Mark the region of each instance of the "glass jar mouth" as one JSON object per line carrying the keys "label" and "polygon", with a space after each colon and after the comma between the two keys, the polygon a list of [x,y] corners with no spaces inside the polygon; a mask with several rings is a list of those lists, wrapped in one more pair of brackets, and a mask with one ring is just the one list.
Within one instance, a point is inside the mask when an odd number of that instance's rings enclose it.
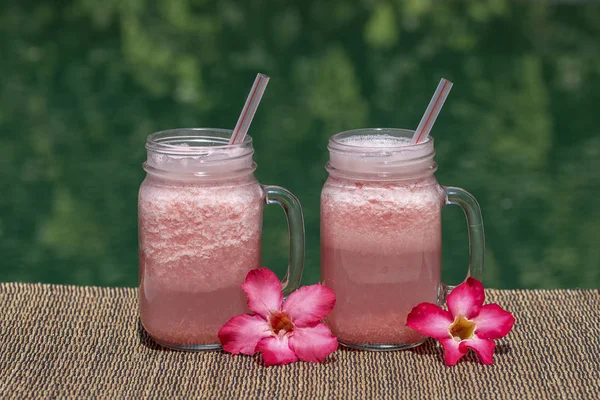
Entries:
{"label": "glass jar mouth", "polygon": [[218,177],[223,177],[227,175],[242,175],[252,173],[256,167],[252,157],[254,152],[251,137],[247,135],[241,143],[229,144],[232,131],[225,129],[203,128],[183,128],[160,131],[149,135],[146,142],[147,158],[143,168],[148,172],[155,174],[169,174],[173,176]]}
{"label": "glass jar mouth", "polygon": [[328,148],[330,152],[343,153],[348,156],[365,157],[365,156],[384,157],[394,154],[403,155],[406,161],[413,160],[417,158],[430,157],[434,154],[433,137],[429,136],[424,142],[416,144],[411,144],[410,141],[414,135],[414,130],[391,128],[360,128],[341,132],[333,135],[329,141]]}
{"label": "glass jar mouth", "polygon": [[221,159],[225,159],[232,160],[236,158],[243,157],[253,154],[252,139],[248,134],[241,143],[233,144],[228,144],[233,131],[226,129],[204,128],[179,128],[156,132],[148,136],[145,147],[149,151],[168,155],[191,156],[197,157],[206,156],[217,153],[222,153]]}
{"label": "glass jar mouth", "polygon": [[433,142],[433,138],[429,137],[424,142],[417,144],[410,144],[414,131],[405,129],[389,128],[366,128],[346,131],[334,135],[329,139],[328,149],[330,153],[330,160],[326,167],[330,174],[351,177],[361,177],[367,179],[405,179],[435,172],[436,167],[434,160],[435,152]]}

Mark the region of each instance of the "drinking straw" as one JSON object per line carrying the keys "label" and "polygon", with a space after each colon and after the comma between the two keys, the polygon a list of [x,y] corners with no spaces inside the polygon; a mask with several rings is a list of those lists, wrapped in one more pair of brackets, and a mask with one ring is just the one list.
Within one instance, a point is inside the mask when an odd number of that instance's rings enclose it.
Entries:
{"label": "drinking straw", "polygon": [[229,144],[234,144],[243,142],[256,111],[270,78],[266,75],[258,73],[256,78],[232,134]]}
{"label": "drinking straw", "polygon": [[426,140],[439,113],[454,83],[442,78],[439,83],[435,92],[415,132],[411,141],[411,144],[415,144],[420,143]]}

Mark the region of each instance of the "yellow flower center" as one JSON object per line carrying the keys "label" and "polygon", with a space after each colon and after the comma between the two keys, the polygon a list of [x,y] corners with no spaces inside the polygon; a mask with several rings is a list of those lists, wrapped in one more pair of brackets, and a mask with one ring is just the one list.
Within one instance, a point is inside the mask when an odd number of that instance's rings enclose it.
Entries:
{"label": "yellow flower center", "polygon": [[294,326],[291,319],[287,313],[281,312],[275,312],[270,315],[269,320],[271,326],[271,330],[276,334],[283,330],[285,332],[289,332],[293,331]]}
{"label": "yellow flower center", "polygon": [[467,319],[459,314],[449,328],[449,333],[453,338],[455,340],[460,342],[464,340],[471,339],[474,335],[474,333],[476,326],[474,322]]}

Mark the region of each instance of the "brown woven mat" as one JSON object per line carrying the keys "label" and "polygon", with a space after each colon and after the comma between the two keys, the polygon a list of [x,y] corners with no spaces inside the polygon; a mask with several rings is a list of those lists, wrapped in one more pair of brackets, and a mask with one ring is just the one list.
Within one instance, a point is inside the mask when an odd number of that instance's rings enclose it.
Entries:
{"label": "brown woven mat", "polygon": [[433,340],[411,351],[379,353],[338,350],[326,364],[297,363],[281,367],[262,367],[258,357],[232,356],[221,352],[189,353],[164,350],[155,345],[139,327],[135,289],[61,286],[55,285],[0,283],[0,398],[92,397],[97,398],[347,398],[503,398],[546,398],[550,399],[598,398],[600,390],[600,293],[596,290],[507,291],[487,290],[487,301],[497,303],[515,313],[518,322],[509,336],[498,343],[494,366],[480,365],[472,355],[454,367],[443,366],[441,351]]}

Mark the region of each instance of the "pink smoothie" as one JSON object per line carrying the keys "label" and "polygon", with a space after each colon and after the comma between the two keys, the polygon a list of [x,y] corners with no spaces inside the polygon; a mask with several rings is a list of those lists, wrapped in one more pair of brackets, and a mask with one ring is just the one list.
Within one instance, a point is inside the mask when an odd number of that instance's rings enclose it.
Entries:
{"label": "pink smoothie", "polygon": [[148,333],[159,343],[174,347],[191,347],[195,345],[218,344],[217,332],[228,319],[235,315],[248,312],[245,296],[240,286],[248,271],[261,266],[261,232],[264,195],[258,183],[252,175],[240,178],[210,182],[190,182],[165,179],[149,174],[140,188],[139,197],[140,285],[139,292],[141,321]]}
{"label": "pink smoothie", "polygon": [[432,174],[421,178],[391,182],[371,181],[361,181],[330,176],[323,189],[321,199],[321,265],[324,284],[335,290],[337,298],[336,305],[326,322],[341,342],[348,344],[391,344],[402,345],[415,344],[424,340],[423,336],[405,326],[407,315],[414,306],[421,302],[437,302],[440,278],[441,240],[441,208],[444,202],[444,193]]}

